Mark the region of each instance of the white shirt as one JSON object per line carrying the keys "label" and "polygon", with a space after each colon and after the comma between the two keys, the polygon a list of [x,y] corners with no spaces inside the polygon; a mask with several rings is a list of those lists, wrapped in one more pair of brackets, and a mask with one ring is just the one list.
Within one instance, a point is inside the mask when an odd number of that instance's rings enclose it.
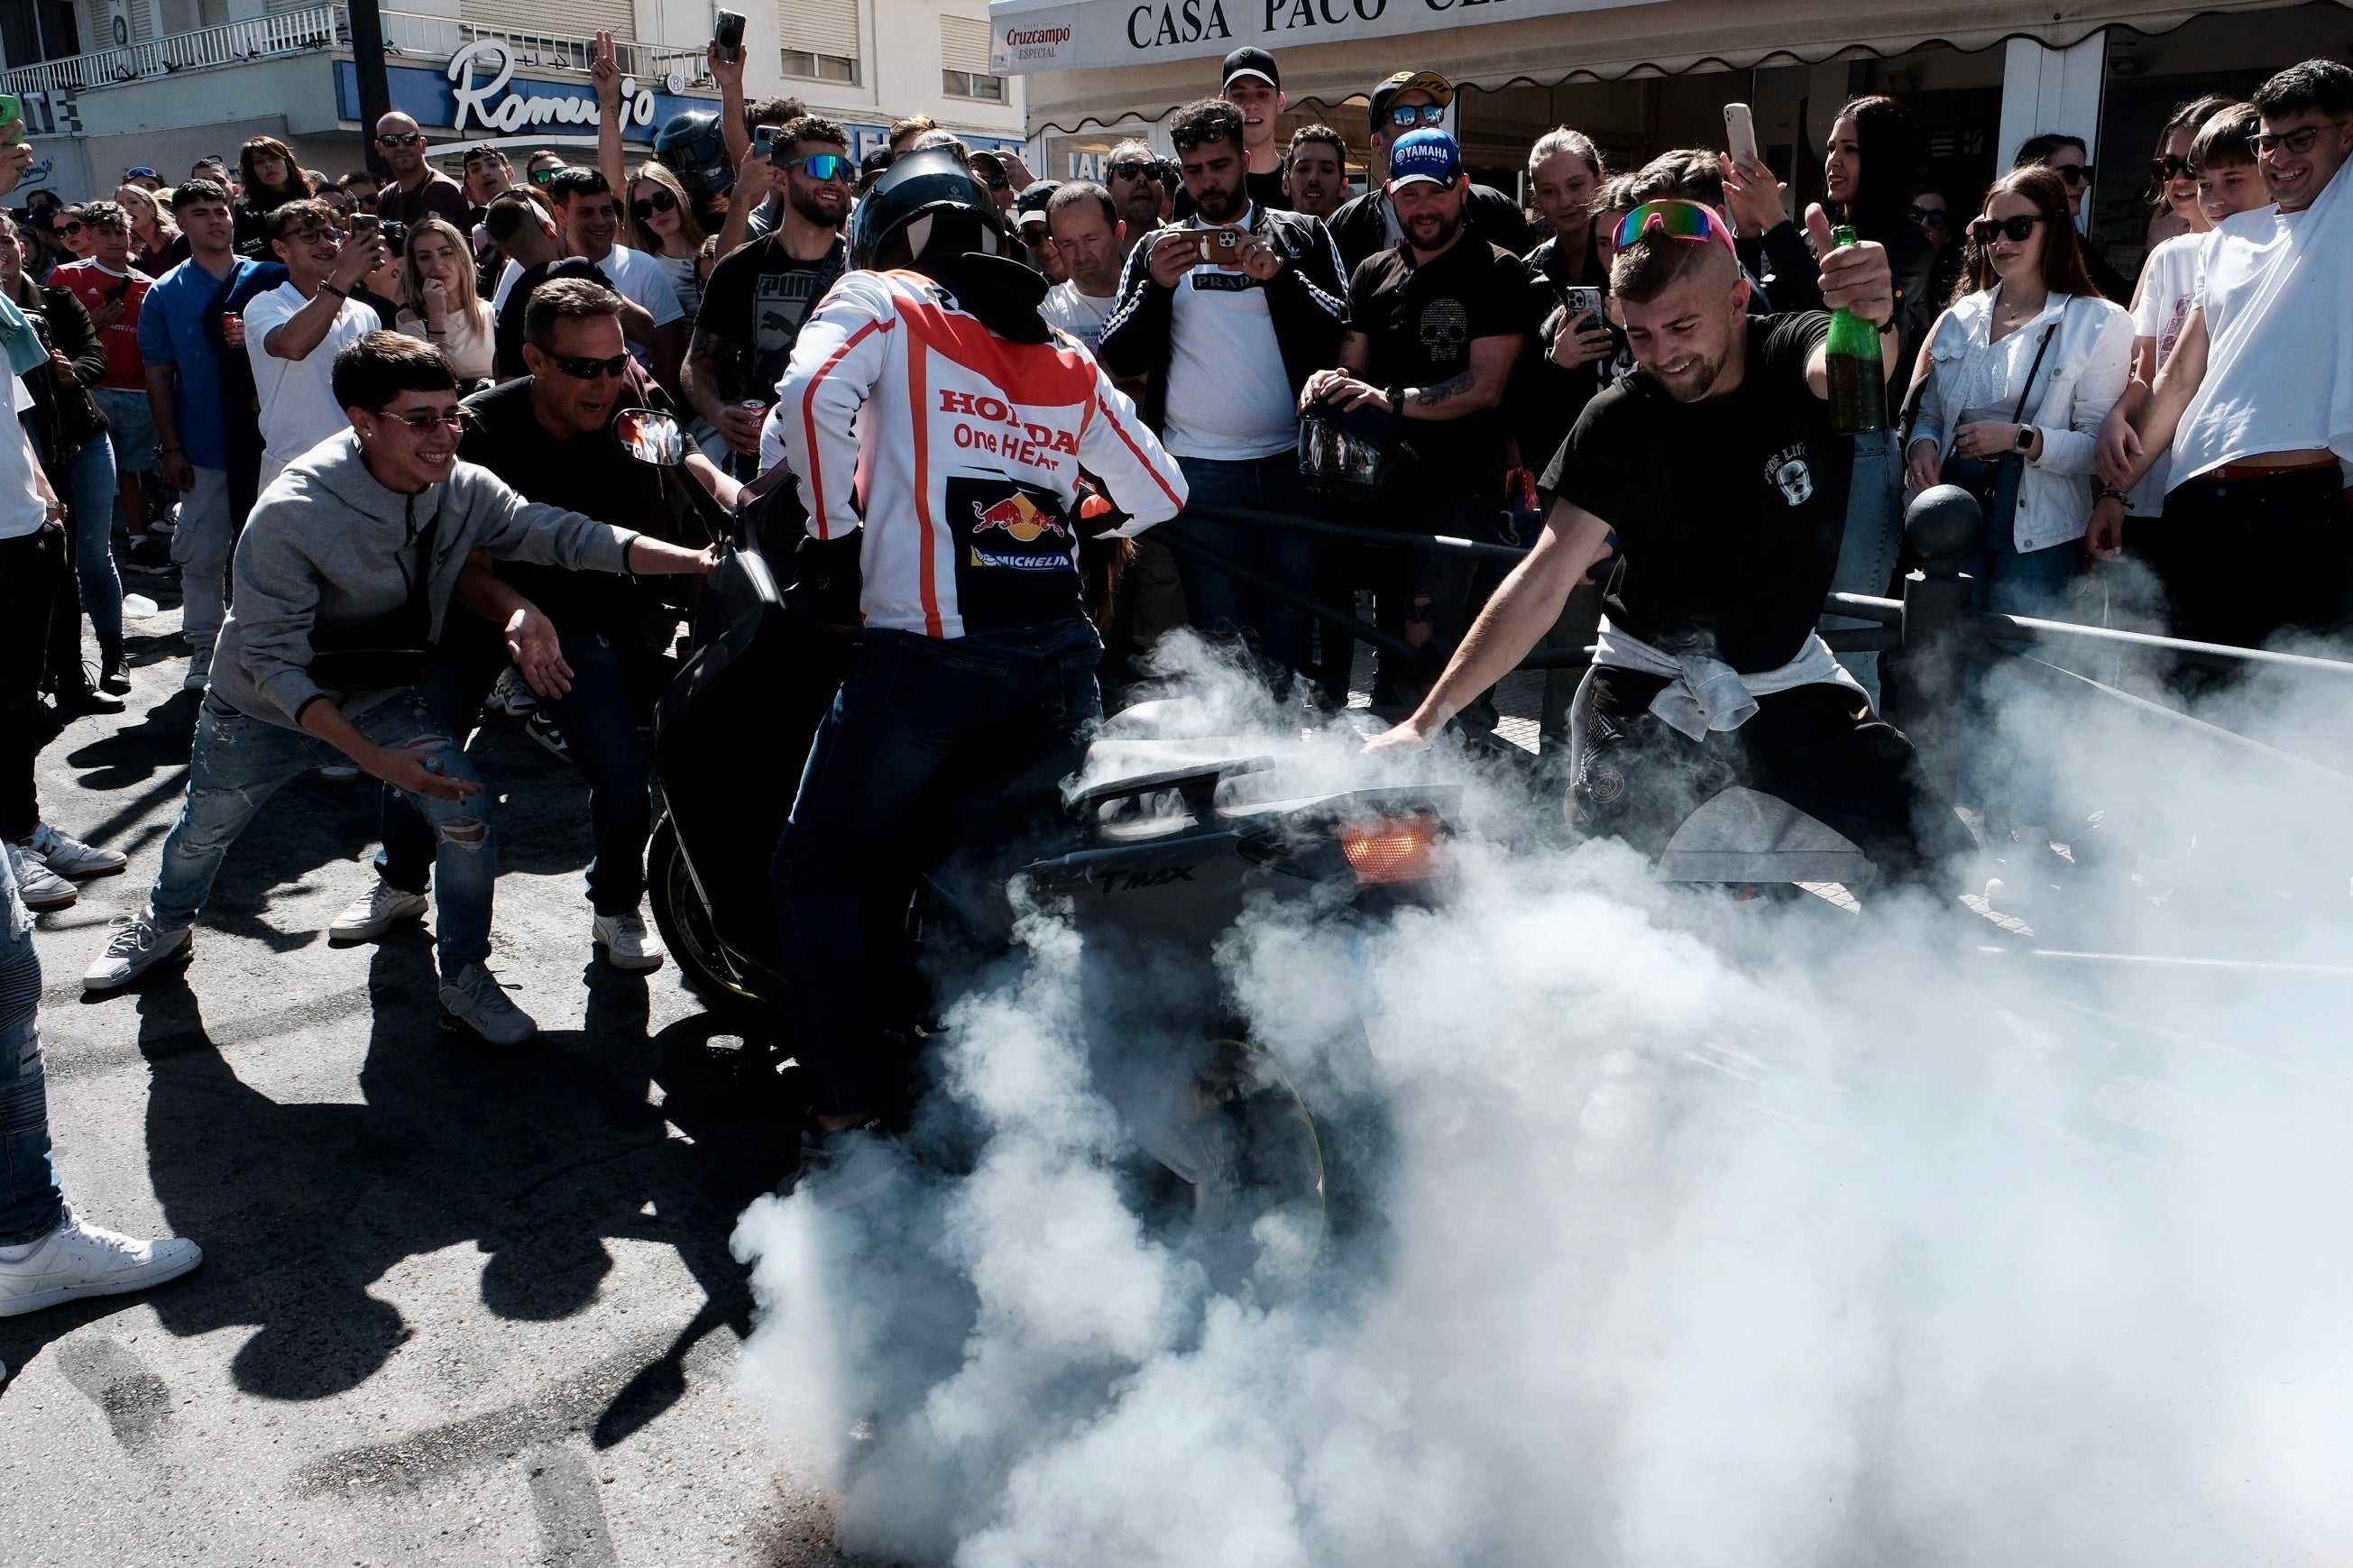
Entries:
{"label": "white shirt", "polygon": [[281,464],[290,464],[322,441],[349,430],[351,423],[332,392],[332,372],[335,355],[344,347],[381,326],[374,310],[347,300],[340,301],[336,316],[322,341],[301,361],[272,356],[264,345],[269,335],[310,303],[291,281],[249,301],[244,311],[248,352],[260,402],[259,421],[267,456]]}
{"label": "white shirt", "polygon": [[1080,292],[1074,280],[1068,280],[1050,289],[1041,304],[1040,313],[1049,324],[1072,335],[1092,351],[1098,345],[1106,320],[1120,298],[1115,290],[1111,295],[1094,296]]}
{"label": "white shirt", "polygon": [[[623,297],[647,310],[657,327],[683,319],[685,313],[675,288],[659,258],[617,243],[605,258],[593,262]],[[502,271],[491,301],[494,311],[502,310],[522,268],[510,258]],[[639,363],[650,367],[650,355],[646,346],[631,342],[626,346]]]}
{"label": "white shirt", "polygon": [[[2161,370],[2177,342],[2192,306],[2204,235],[2192,233],[2166,239],[2149,254],[2142,273],[2134,314],[2136,336],[2155,341],[2157,368]],[[2127,497],[2126,512],[2134,517],[2161,516],[2169,469],[2169,454],[2163,454]]]}
{"label": "white shirt", "polygon": [[[1165,449],[1176,456],[1225,460],[1254,459],[1294,447],[1298,439],[1295,405],[1262,286],[1243,272],[1202,263],[1181,278],[1174,292],[1169,365],[1162,439]],[[1239,226],[1247,231],[1252,213],[1246,207]],[[1195,218],[1189,228],[1214,227]]]}
{"label": "white shirt", "polygon": [[[0,539],[15,539],[33,534],[45,523],[47,507],[35,482],[35,461],[29,433],[16,417],[10,418],[11,431],[0,431]],[[33,398],[20,377],[9,375],[8,382],[12,395],[12,415],[20,416],[33,407]]]}

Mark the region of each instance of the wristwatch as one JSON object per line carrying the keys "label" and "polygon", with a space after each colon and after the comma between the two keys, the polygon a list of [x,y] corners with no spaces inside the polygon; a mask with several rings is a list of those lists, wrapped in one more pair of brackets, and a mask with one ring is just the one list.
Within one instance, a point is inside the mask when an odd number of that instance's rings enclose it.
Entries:
{"label": "wristwatch", "polygon": [[2014,449],[2021,455],[2029,453],[2033,444],[2035,431],[2035,427],[2021,424],[2014,440]]}

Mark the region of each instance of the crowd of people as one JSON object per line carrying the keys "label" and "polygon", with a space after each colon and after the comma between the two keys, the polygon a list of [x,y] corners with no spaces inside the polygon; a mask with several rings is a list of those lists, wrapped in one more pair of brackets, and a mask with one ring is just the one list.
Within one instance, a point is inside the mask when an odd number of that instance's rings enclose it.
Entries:
{"label": "crowd of people", "polygon": [[[674,412],[695,479],[725,505],[785,468],[813,550],[849,549],[866,629],[775,858],[779,912],[827,1134],[871,1127],[878,1097],[844,977],[865,963],[847,868],[900,828],[921,779],[960,748],[1038,750],[1100,712],[1098,688],[1178,625],[1243,643],[1272,688],[1305,704],[1348,701],[1356,646],[1307,603],[1366,611],[1383,637],[1370,701],[1399,720],[1384,746],[1493,720],[1493,687],[1535,647],[1597,647],[1594,667],[1548,676],[1542,729],[1588,826],[1644,842],[1672,823],[1666,776],[1732,776],[1803,805],[1891,864],[1936,861],[1907,742],[1881,718],[1874,655],[1831,655],[1817,633],[1826,594],[1889,591],[1905,494],[1953,483],[1976,495],[1989,526],[1970,569],[1986,608],[2063,616],[2077,575],[2131,552],[2154,567],[2179,636],[2235,645],[2338,626],[2347,584],[2353,208],[2336,176],[2353,146],[2353,69],[2318,59],[2280,71],[2245,102],[2200,99],[2169,117],[2152,161],[2151,250],[2129,279],[2083,233],[2087,149],[2064,134],[2031,137],[1983,195],[1924,186],[1918,126],[1896,98],[1856,99],[1831,120],[1819,205],[1800,213],[1757,156],[1678,148],[1626,170],[1567,125],[1529,149],[1528,207],[1468,176],[1442,75],[1399,69],[1367,96],[1374,177],[1352,194],[1347,139],[1321,123],[1276,135],[1287,102],[1271,54],[1235,50],[1210,97],[1169,118],[1173,161],[1134,141],[1105,155],[1101,180],[1050,181],[915,116],[861,160],[844,129],[789,99],[744,100],[741,66],[712,51],[720,109],[678,116],[628,168],[611,39],[600,35],[592,76],[603,111],[594,164],[473,145],[444,174],[416,121],[393,112],[372,130],[384,171],[327,178],[266,135],[165,184],[135,166],[109,198],[0,215],[0,321],[23,437],[0,443],[1,1120],[10,1168],[0,1218],[0,1315],[193,1268],[187,1243],[135,1243],[72,1220],[47,1165],[28,920],[127,862],[43,816],[34,759],[65,721],[125,709],[124,583],[176,575],[195,716],[187,793],[153,889],[83,975],[102,994],[186,955],[216,868],[271,792],[307,771],[382,784],[381,853],[331,935],[366,942],[432,907],[447,1023],[502,1046],[535,1032],[488,968],[497,839],[466,740],[491,702],[589,782],[591,950],[626,970],[663,962],[641,915],[650,812],[645,719],[680,605],[640,578],[709,572],[715,554],[680,534],[655,474],[625,456],[624,411]],[[1830,311],[1874,328],[1886,397],[1860,431],[1834,427],[1827,405]],[[1353,548],[1247,514],[1333,515],[1353,524],[1535,548],[1507,576],[1459,552]],[[2048,849],[2048,804],[2026,783],[1980,764],[1961,791],[1989,831]],[[1008,409],[1003,437],[931,418],[939,410]],[[23,146],[0,152],[0,195],[22,177]]]}

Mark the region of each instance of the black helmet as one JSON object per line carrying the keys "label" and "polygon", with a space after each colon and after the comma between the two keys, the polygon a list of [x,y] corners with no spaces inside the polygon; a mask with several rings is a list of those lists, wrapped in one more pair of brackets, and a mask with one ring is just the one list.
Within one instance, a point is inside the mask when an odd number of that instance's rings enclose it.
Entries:
{"label": "black helmet", "polygon": [[687,110],[670,118],[659,132],[653,143],[656,159],[677,176],[698,208],[726,197],[732,187],[734,174],[718,115],[709,110]]}
{"label": "black helmet", "polygon": [[[848,262],[853,268],[874,269],[890,240],[905,234],[908,259],[920,259],[937,244],[946,255],[976,250],[1001,256],[1010,248],[1002,213],[987,188],[965,167],[952,149],[935,146],[898,158],[858,203],[848,233]],[[926,218],[934,223],[909,235],[911,226]],[[945,225],[934,235],[933,225]]]}

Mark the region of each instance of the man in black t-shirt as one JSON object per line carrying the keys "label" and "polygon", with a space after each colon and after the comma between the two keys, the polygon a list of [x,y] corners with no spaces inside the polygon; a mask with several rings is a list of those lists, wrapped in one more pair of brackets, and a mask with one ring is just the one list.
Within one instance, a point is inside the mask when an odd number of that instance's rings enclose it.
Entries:
{"label": "man in black t-shirt", "polygon": [[[1827,410],[1826,314],[1747,317],[1747,293],[1725,225],[1694,203],[1662,203],[1636,211],[1652,226],[1612,264],[1612,287],[1640,370],[1589,403],[1544,478],[1549,514],[1537,546],[1507,579],[1422,707],[1376,746],[1419,744],[1524,656],[1555,622],[1570,589],[1608,561],[1599,656],[1580,689],[1571,725],[1571,803],[1581,823],[1656,853],[1691,810],[1729,784],[1776,795],[1844,835],[1886,873],[1908,874],[1962,847],[1955,820],[1925,793],[1908,741],[1880,719],[1813,630],[1838,563],[1852,441],[1833,432]],[[1894,312],[1885,252],[1873,244],[1833,249],[1826,218],[1810,208],[1825,302],[1884,325]]]}
{"label": "man in black t-shirt", "polygon": [[[1391,149],[1388,194],[1406,237],[1361,261],[1350,277],[1347,332],[1339,350],[1340,368],[1311,376],[1302,395],[1302,408],[1376,409],[1391,415],[1397,437],[1412,450],[1411,478],[1386,509],[1382,522],[1413,531],[1489,542],[1504,503],[1504,455],[1510,430],[1501,405],[1524,339],[1529,274],[1516,256],[1472,234],[1463,221],[1470,186],[1454,138],[1429,128],[1398,138]],[[1373,563],[1377,625],[1401,636],[1413,601],[1427,593],[1432,645],[1438,656],[1451,652],[1471,622],[1479,563],[1458,555],[1380,553]],[[1429,677],[1387,667],[1383,687],[1402,681],[1405,700],[1419,699]],[[1384,689],[1375,705],[1398,700]]]}

